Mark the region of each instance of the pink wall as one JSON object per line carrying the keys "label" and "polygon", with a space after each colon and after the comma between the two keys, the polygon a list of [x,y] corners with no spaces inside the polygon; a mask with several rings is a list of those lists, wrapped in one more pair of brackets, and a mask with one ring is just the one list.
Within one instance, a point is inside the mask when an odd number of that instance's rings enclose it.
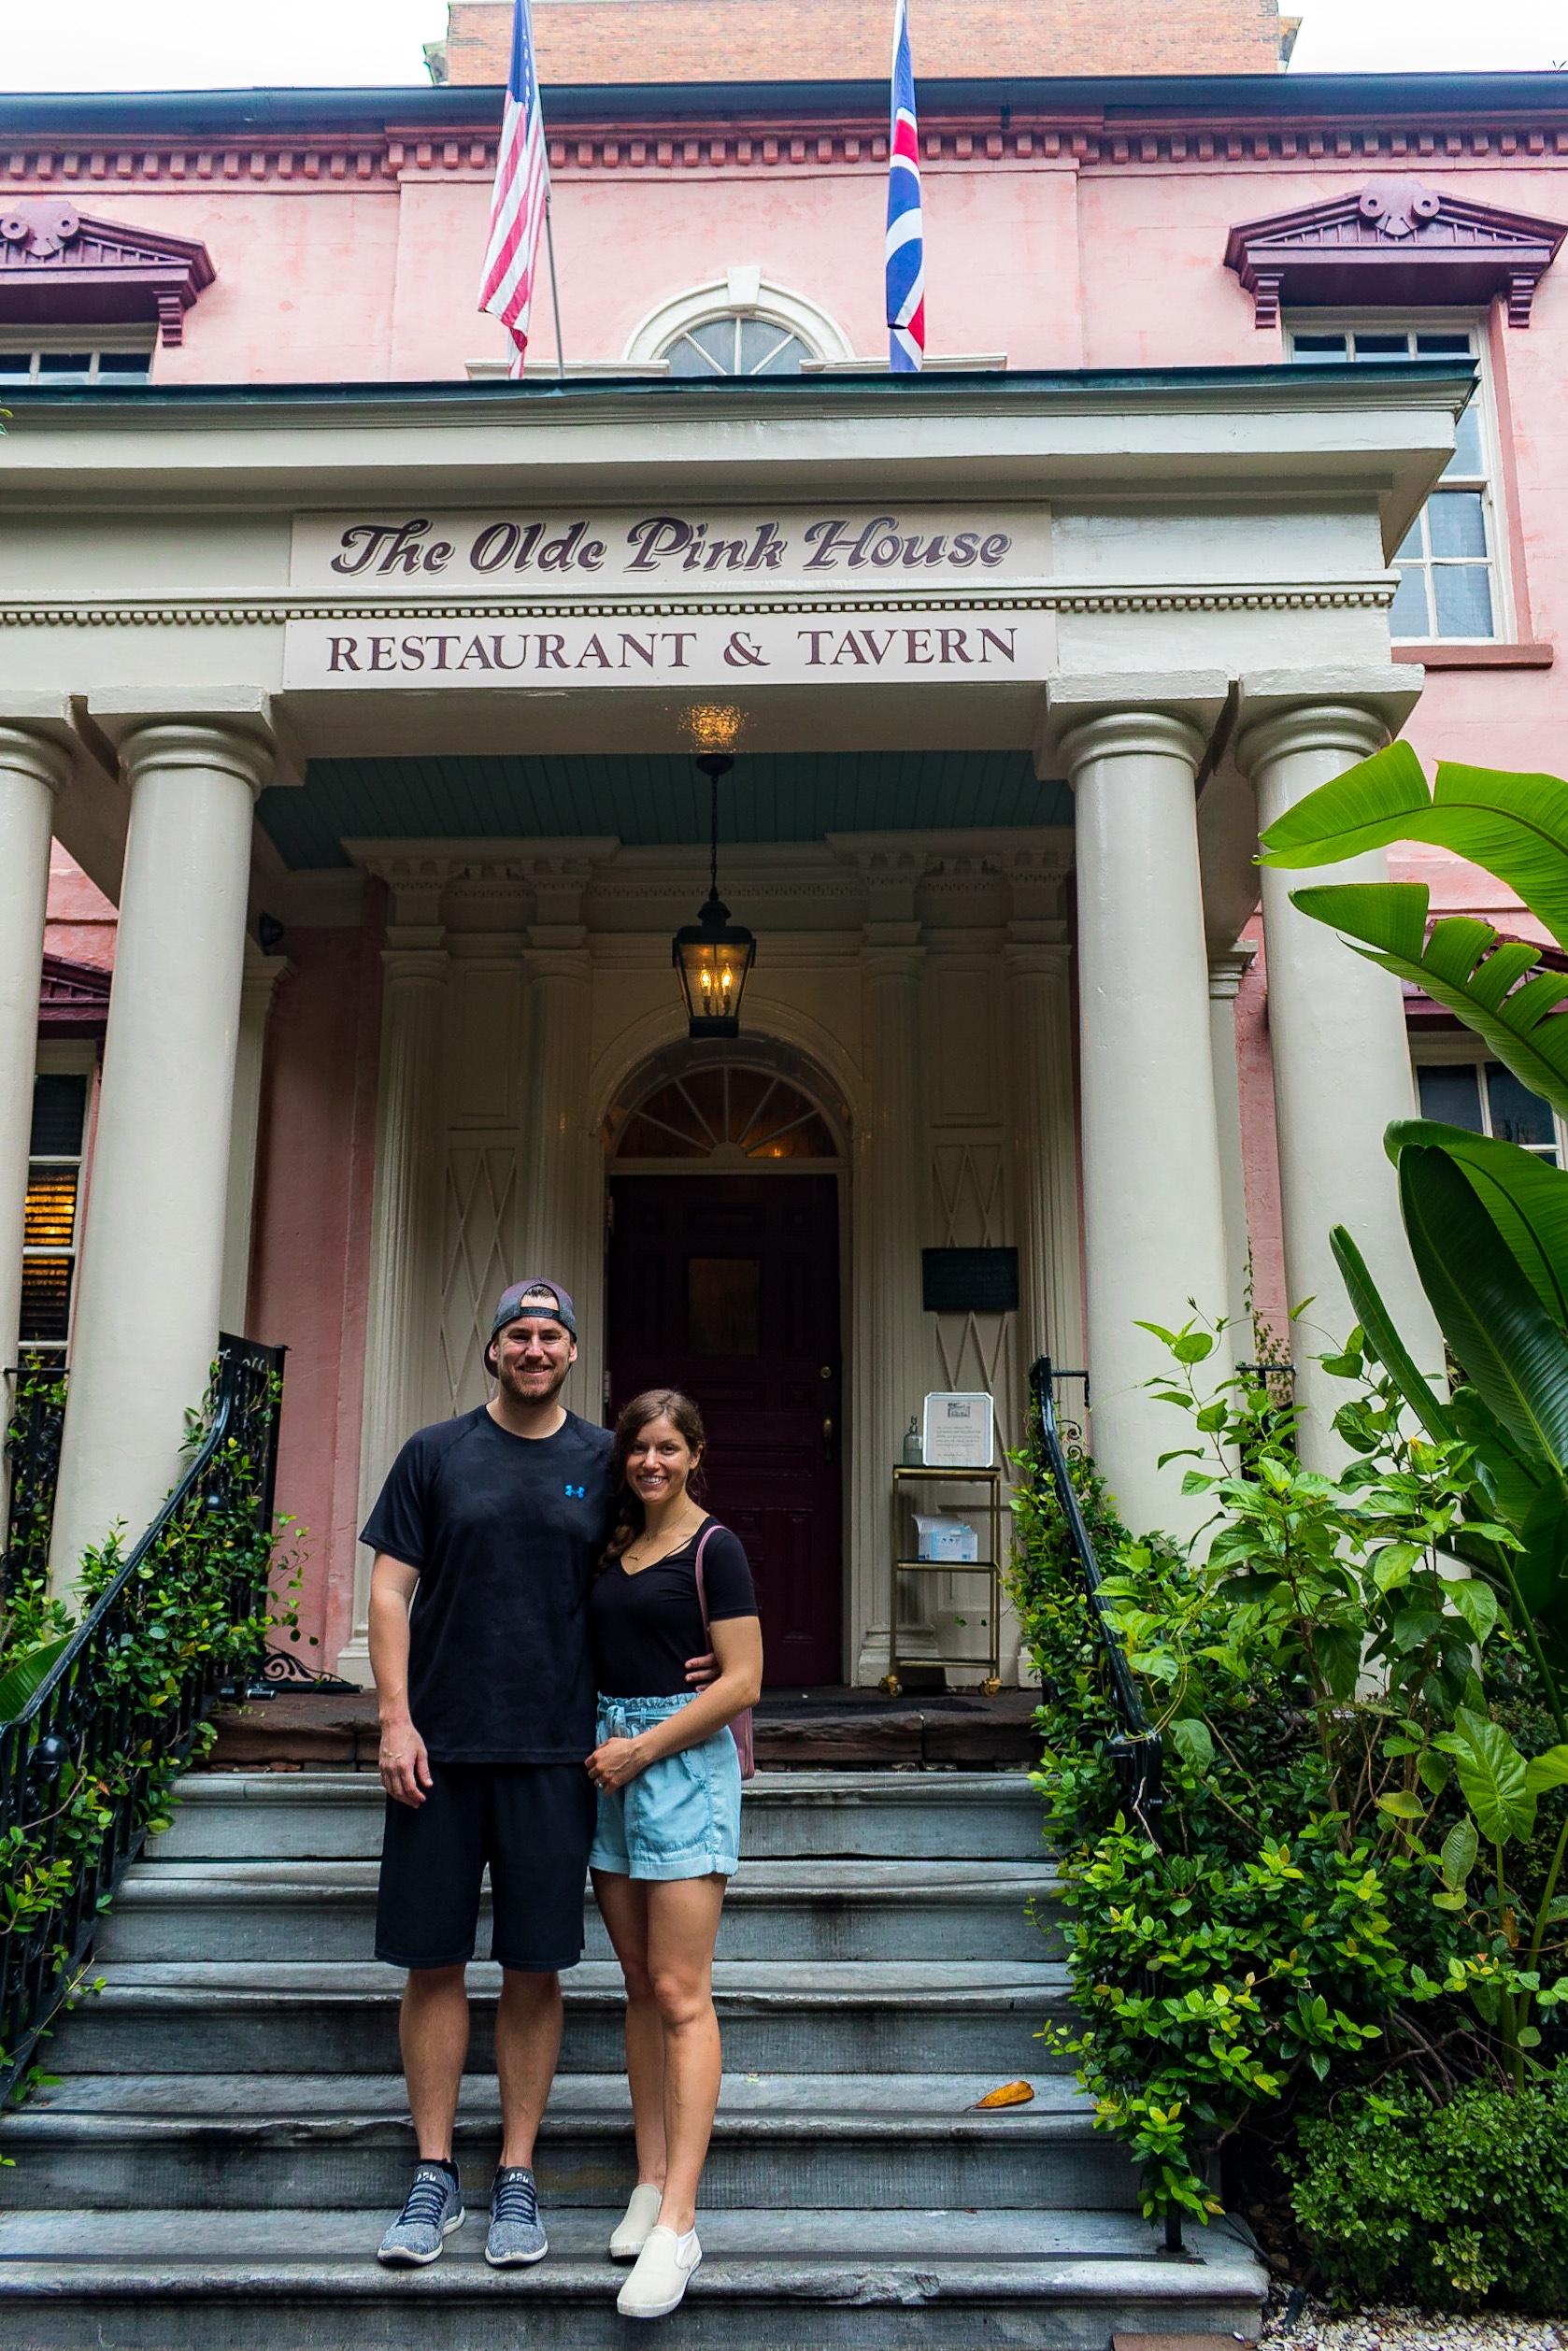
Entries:
{"label": "pink wall", "polygon": [[113,969],[117,910],[57,841],[51,850],[45,946],[48,953],[102,970]]}
{"label": "pink wall", "polygon": [[[1507,132],[1448,152],[1455,115],[1427,134],[1276,121],[1260,156],[1255,127],[1227,150],[1227,125],[1198,121],[1175,153],[1171,117],[1155,124],[1154,161],[1130,121],[1119,137],[1090,109],[1020,152],[988,119],[921,125],[943,150],[924,164],[930,346],[934,354],[1005,351],[1012,366],[1053,369],[1256,364],[1282,357],[1281,335],[1256,331],[1251,302],[1221,262],[1230,225],[1333,195],[1391,170],[1510,209],[1568,221],[1568,132]],[[156,354],[157,381],[462,379],[469,360],[503,356],[502,331],[474,308],[491,193],[483,112],[460,135],[405,129],[264,143],[159,160],[143,139],[68,192],[93,214],[206,241],[219,275],[188,318],[184,346]],[[306,1619],[330,1662],[350,1624],[379,998],[378,919],[367,932],[292,932],[268,1040],[249,1328],[290,1343],[280,1489],[311,1560]],[[862,356],[881,357],[884,171],[873,150],[886,124],[834,125],[825,159],[809,122],[735,121],[617,132],[608,93],[605,123],[555,135],[554,216],[567,360],[614,365],[653,307],[742,264],[820,306]],[[1568,620],[1568,253],[1539,288],[1528,332],[1493,318],[1490,354],[1502,435],[1515,638],[1556,646]],[[1551,771],[1568,764],[1558,670],[1433,668],[1408,734],[1422,755]],[[1277,1331],[1286,1320],[1264,957],[1257,959],[1236,1005],[1246,1180],[1258,1307]],[[51,875],[50,948],[87,962],[112,961],[112,911],[63,854]],[[1408,851],[1395,870],[1429,881],[1436,909],[1475,908],[1514,931],[1527,927],[1507,894],[1472,869],[1432,851]],[[548,296],[540,290],[532,358],[554,361]],[[30,192],[64,192],[59,156]],[[1201,161],[1200,134],[1221,156]]]}
{"label": "pink wall", "polygon": [[307,1561],[301,1626],[322,1646],[305,1659],[315,1667],[331,1664],[351,1630],[360,1432],[380,1013],[382,911],[377,905],[363,930],[291,931],[283,946],[292,968],[278,987],[268,1028],[248,1332],[264,1342],[287,1342],[278,1506],[294,1519],[293,1542]]}

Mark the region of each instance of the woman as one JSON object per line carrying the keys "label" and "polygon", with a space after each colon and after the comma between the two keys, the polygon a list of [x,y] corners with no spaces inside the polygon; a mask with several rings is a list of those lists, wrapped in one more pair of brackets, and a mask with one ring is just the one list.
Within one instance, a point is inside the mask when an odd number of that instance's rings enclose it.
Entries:
{"label": "woman", "polygon": [[[617,1426],[613,1462],[619,1517],[590,1596],[591,1631],[599,1685],[597,1742],[586,1767],[600,1795],[591,1867],[595,1895],[627,1983],[626,2056],[635,2123],[637,2186],[610,2243],[611,2258],[636,2260],[617,2304],[622,2315],[651,2319],[675,2310],[701,2257],[694,2206],[720,2090],[722,2058],[711,1988],[712,1961],[726,1883],[738,1865],[741,1788],[738,1751],[728,1726],[759,1697],[763,1666],[761,1629],[749,1568],[738,1538],[708,1517],[696,1495],[706,1434],[696,1404],[677,1390],[649,1390],[628,1403]],[[695,1694],[687,1687],[686,1661],[710,1646],[718,1678]]]}

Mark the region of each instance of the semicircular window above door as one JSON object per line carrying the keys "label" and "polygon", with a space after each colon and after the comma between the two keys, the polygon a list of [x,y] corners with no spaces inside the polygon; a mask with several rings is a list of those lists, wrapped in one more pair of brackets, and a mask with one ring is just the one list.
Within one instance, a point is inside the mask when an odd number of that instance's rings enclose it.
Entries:
{"label": "semicircular window above door", "polygon": [[767,1070],[727,1063],[665,1080],[634,1105],[611,1142],[611,1156],[620,1159],[662,1159],[774,1161],[788,1160],[833,1161],[839,1152],[827,1120],[808,1096],[791,1082]]}

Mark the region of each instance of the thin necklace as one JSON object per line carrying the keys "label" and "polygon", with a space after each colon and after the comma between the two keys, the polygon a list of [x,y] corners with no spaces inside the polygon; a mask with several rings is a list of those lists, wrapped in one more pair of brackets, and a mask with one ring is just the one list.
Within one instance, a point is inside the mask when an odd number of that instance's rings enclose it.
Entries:
{"label": "thin necklace", "polygon": [[[668,1547],[650,1558],[640,1560],[635,1567],[630,1569],[631,1574],[640,1573],[672,1556],[687,1546],[697,1532],[706,1514],[703,1513],[695,1525],[687,1530],[678,1540],[670,1544]],[[621,1565],[625,1570],[631,1553],[636,1546],[635,1539],[622,1555]]]}

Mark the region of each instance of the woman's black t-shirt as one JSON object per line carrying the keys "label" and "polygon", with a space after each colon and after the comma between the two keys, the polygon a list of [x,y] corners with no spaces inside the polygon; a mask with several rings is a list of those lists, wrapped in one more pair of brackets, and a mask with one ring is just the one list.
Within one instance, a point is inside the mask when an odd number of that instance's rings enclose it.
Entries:
{"label": "woman's black t-shirt", "polygon": [[589,1598],[590,1635],[599,1690],[609,1697],[688,1695],[687,1660],[706,1649],[695,1574],[696,1546],[711,1527],[703,1560],[703,1575],[710,1622],[759,1614],[751,1574],[744,1548],[735,1534],[708,1518],[678,1550],[630,1574],[618,1560],[593,1580]]}

